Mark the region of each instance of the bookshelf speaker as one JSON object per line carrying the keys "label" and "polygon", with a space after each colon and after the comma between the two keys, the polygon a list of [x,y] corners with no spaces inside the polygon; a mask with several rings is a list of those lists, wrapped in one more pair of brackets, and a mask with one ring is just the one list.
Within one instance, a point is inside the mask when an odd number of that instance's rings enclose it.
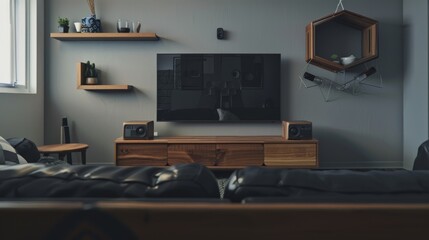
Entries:
{"label": "bookshelf speaker", "polygon": [[282,124],[282,135],[284,139],[289,140],[308,140],[312,139],[312,122],[306,121],[283,121]]}

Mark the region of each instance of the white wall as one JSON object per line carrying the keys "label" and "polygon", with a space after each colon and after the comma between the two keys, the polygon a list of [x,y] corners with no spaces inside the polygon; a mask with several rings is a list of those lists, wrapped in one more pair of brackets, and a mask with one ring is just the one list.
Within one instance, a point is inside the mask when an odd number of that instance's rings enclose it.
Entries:
{"label": "white wall", "polygon": [[[114,31],[117,18],[141,20],[143,31],[154,31],[163,39],[157,42],[63,42],[46,37],[46,69],[45,134],[47,143],[59,142],[59,129],[61,116],[67,116],[71,124],[73,141],[89,143],[88,163],[113,163],[114,149],[114,139],[121,136],[122,122],[128,120],[156,120],[156,54],[181,52],[196,53],[241,53],[257,53],[262,52],[282,54],[282,116],[286,119],[305,119],[313,122],[314,136],[320,140],[320,162],[322,167],[402,167],[403,111],[402,80],[402,0],[349,0],[344,3],[346,9],[379,20],[380,46],[379,71],[383,73],[384,89],[369,88],[358,95],[340,94],[334,101],[324,102],[318,88],[306,89],[300,88],[298,76],[305,65],[305,27],[309,22],[334,12],[337,0],[173,0],[126,0],[120,1],[105,0],[96,2],[97,16],[101,18],[104,31]],[[155,123],[155,127],[161,136],[174,135],[281,135],[281,124],[189,124]],[[131,92],[114,93],[89,92],[76,89],[76,79],[75,66],[78,61],[94,61],[103,72],[102,81],[106,83],[134,85],[136,89]],[[55,32],[57,17],[67,17],[74,21],[88,15],[89,11],[85,1],[46,0],[46,32]],[[216,30],[220,26],[229,32],[229,40],[216,40]]]}
{"label": "white wall", "polygon": [[403,84],[404,100],[404,111],[403,115],[404,121],[404,142],[403,146],[404,160],[404,167],[408,169],[412,168],[417,152],[417,148],[420,144],[428,139],[429,130],[428,128],[429,120],[428,115],[429,105],[428,92],[429,88],[428,81],[429,77],[428,72],[429,61],[428,60],[428,30],[429,26],[428,21],[428,0],[403,0],[404,44],[404,58],[403,62],[404,68],[404,79]]}

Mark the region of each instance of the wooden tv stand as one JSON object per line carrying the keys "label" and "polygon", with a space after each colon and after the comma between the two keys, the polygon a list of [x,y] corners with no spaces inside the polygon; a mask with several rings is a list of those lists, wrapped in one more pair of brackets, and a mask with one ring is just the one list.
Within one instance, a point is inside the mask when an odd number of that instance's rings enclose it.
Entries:
{"label": "wooden tv stand", "polygon": [[295,168],[315,168],[319,166],[318,155],[318,141],[314,139],[312,140],[286,140],[279,136],[184,136],[182,137],[174,137],[156,138],[153,140],[126,140],[119,138],[115,140],[115,161],[117,166],[168,166],[180,163],[199,163],[214,169],[232,169],[250,166],[286,167]]}

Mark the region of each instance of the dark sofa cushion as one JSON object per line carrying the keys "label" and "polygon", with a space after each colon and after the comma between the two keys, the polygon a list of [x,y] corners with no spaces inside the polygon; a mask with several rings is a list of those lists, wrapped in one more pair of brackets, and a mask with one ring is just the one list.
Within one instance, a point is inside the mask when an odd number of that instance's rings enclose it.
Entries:
{"label": "dark sofa cushion", "polygon": [[27,162],[29,163],[33,163],[37,162],[40,158],[40,153],[35,143],[32,141],[26,138],[20,138],[14,137],[16,138],[8,138],[7,140],[10,144],[10,145],[14,147],[17,153],[24,157]]}
{"label": "dark sofa cushion", "polygon": [[273,198],[277,197],[312,198],[327,199],[329,198],[351,196],[357,197],[374,196],[418,196],[421,194],[429,194],[429,171],[386,170],[321,170],[299,169],[274,169],[258,167],[249,167],[249,168],[238,170],[233,173],[228,181],[224,197],[234,201],[241,201],[247,198],[257,198],[266,197]]}
{"label": "dark sofa cushion", "polygon": [[129,167],[107,166],[67,165],[61,165],[47,166],[43,164],[27,164],[21,165],[0,167],[0,197],[7,198],[45,198],[49,197],[62,198],[176,198],[219,198],[219,192],[216,178],[206,167],[196,164],[182,164],[166,168],[154,167]]}

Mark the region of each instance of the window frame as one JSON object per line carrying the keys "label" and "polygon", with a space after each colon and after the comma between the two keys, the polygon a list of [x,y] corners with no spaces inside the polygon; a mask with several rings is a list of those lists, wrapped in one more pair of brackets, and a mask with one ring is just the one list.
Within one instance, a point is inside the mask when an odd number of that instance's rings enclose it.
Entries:
{"label": "window frame", "polygon": [[[18,51],[16,47],[15,48],[16,42],[13,38],[11,52],[12,62],[12,79],[10,84],[0,84],[0,94],[5,93],[12,93],[35,94],[37,93],[37,77],[38,73],[37,69],[38,47],[38,34],[40,26],[43,26],[43,21],[38,16],[38,6],[40,1],[43,3],[43,0],[22,0],[25,1],[25,10],[22,12],[25,16],[24,23],[25,21],[23,33],[25,37],[25,51],[22,56],[26,66],[18,70],[17,66],[17,62],[15,58]],[[11,82],[16,80],[15,74],[19,71],[24,71],[23,76],[25,79],[24,85]],[[12,34],[16,37],[15,28],[17,23],[15,14],[15,18],[13,21],[13,26]],[[12,0],[14,7],[16,4],[16,0]],[[16,10],[10,12],[16,13]],[[13,50],[15,54],[12,54]]]}

